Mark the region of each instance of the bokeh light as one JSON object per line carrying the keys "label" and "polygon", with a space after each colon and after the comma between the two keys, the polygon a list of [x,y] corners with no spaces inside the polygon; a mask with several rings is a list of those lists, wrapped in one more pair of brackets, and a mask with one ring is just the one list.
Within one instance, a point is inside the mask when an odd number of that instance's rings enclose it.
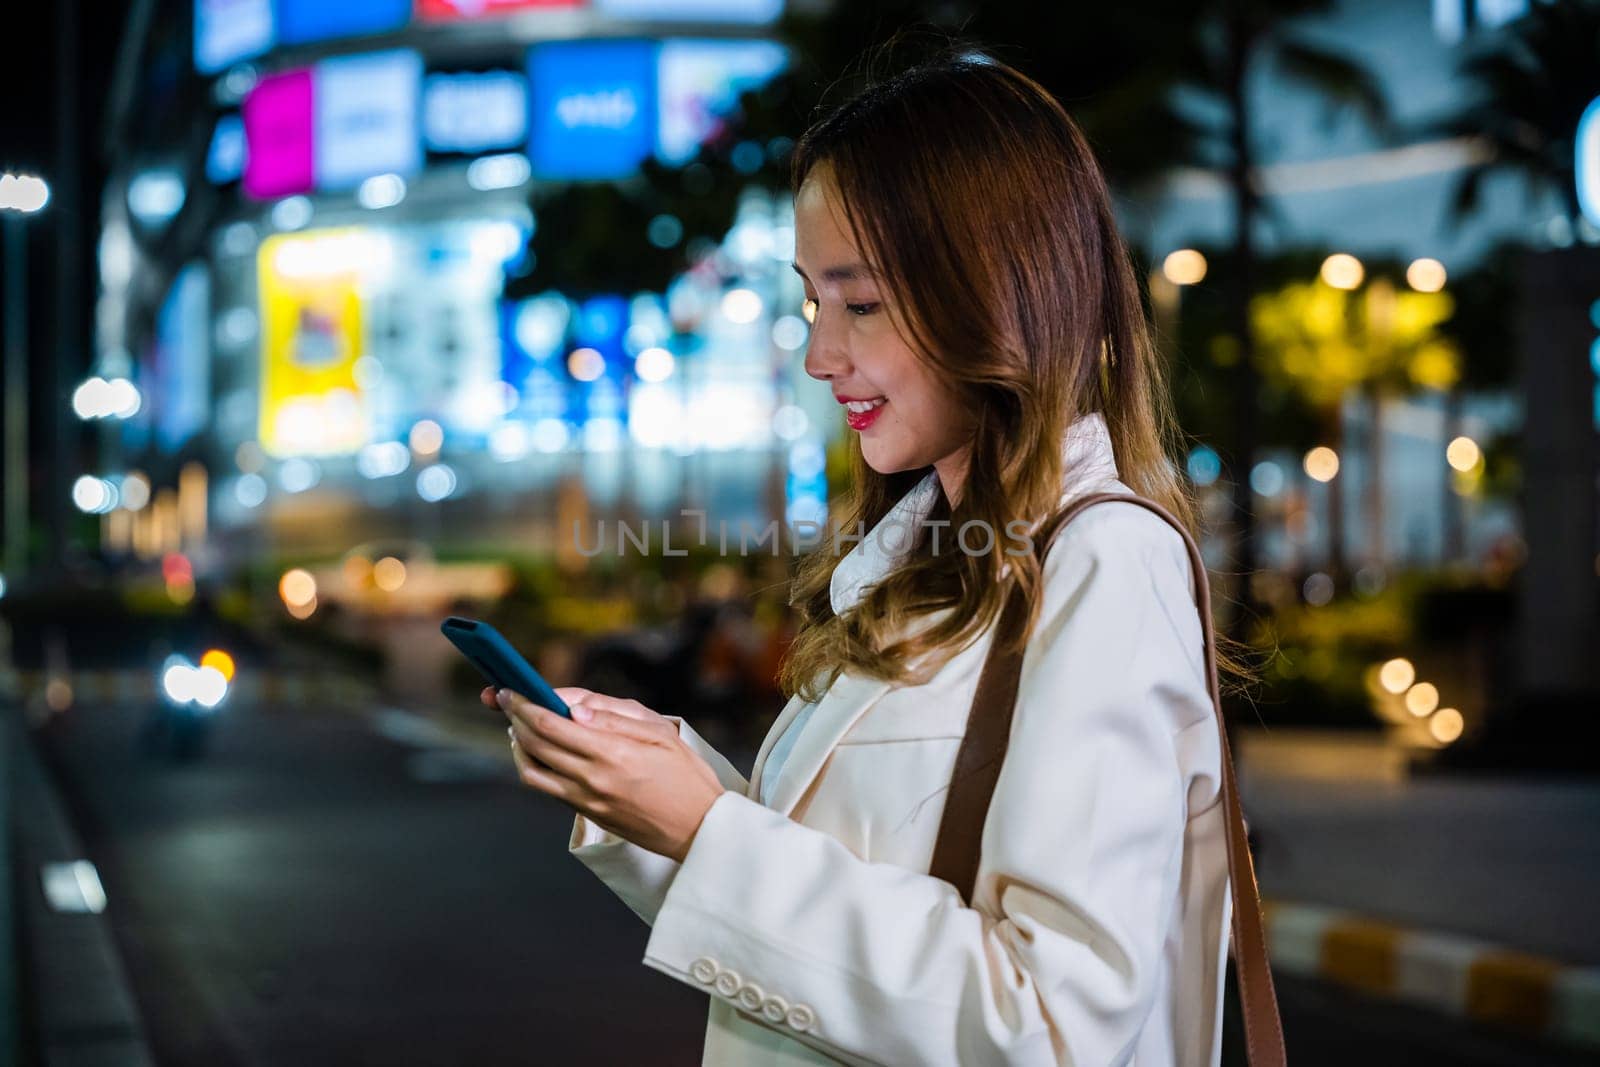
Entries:
{"label": "bokeh light", "polygon": [[1327,257],[1321,266],[1320,277],[1325,283],[1334,288],[1344,290],[1354,290],[1360,286],[1364,278],[1364,268],[1357,258],[1345,253],[1337,253]]}
{"label": "bokeh light", "polygon": [[431,419],[423,419],[414,424],[411,428],[408,439],[411,450],[419,456],[430,456],[438,453],[443,443],[444,435],[443,430],[439,423]]}
{"label": "bokeh light", "polygon": [[458,480],[455,471],[445,464],[436,464],[425,468],[418,474],[416,484],[417,493],[424,500],[431,503],[441,501],[451,496],[457,488]]}
{"label": "bokeh light", "polygon": [[1340,464],[1338,455],[1333,449],[1326,446],[1317,446],[1306,453],[1303,460],[1304,472],[1315,481],[1326,483],[1332,480],[1338,473]]}
{"label": "bokeh light", "polygon": [[742,324],[753,322],[762,314],[763,303],[760,297],[755,291],[745,288],[735,288],[723,295],[721,306],[723,315],[732,322]]}
{"label": "bokeh light", "polygon": [[306,569],[294,568],[284,573],[280,579],[279,592],[281,598],[289,608],[302,607],[314,601],[317,593],[317,585],[313,576]]}
{"label": "bokeh light", "polygon": [[1466,436],[1459,436],[1450,441],[1446,449],[1446,458],[1450,466],[1457,471],[1464,473],[1476,468],[1482,457],[1481,449],[1475,441]]}
{"label": "bokeh light", "polygon": [[1445,745],[1457,740],[1462,734],[1464,729],[1464,718],[1456,708],[1440,708],[1428,721],[1429,732],[1434,739]]}
{"label": "bokeh light", "polygon": [[1436,686],[1428,682],[1417,682],[1406,691],[1404,701],[1407,710],[1417,717],[1429,715],[1438,707],[1440,696]]}
{"label": "bokeh light", "polygon": [[1334,583],[1330,575],[1322,572],[1315,572],[1308,576],[1302,585],[1302,594],[1306,602],[1313,606],[1323,606],[1331,602],[1335,589]]}
{"label": "bokeh light", "polygon": [[202,668],[212,668],[218,671],[226,681],[232,681],[235,675],[236,665],[232,656],[222,649],[215,648],[207,650],[202,656],[199,663]]}
{"label": "bokeh light", "polygon": [[1196,486],[1203,487],[1209,486],[1216,482],[1221,473],[1221,460],[1216,451],[1208,446],[1202,445],[1192,449],[1186,460],[1186,469],[1189,476]]}
{"label": "bokeh light", "polygon": [[1286,477],[1282,468],[1276,461],[1264,460],[1257,463],[1251,470],[1250,480],[1253,492],[1268,498],[1279,496],[1286,484]]}
{"label": "bokeh light", "polygon": [[1379,676],[1382,687],[1391,694],[1398,695],[1406,691],[1414,683],[1416,675],[1414,666],[1408,659],[1397,657],[1387,661],[1381,666]]}
{"label": "bokeh light", "polygon": [[1181,249],[1169,253],[1164,259],[1162,269],[1167,279],[1177,285],[1193,285],[1203,280],[1207,271],[1207,262],[1202,253],[1193,249]]}
{"label": "bokeh light", "polygon": [[595,348],[581,347],[570,353],[567,360],[568,371],[575,380],[586,382],[595,381],[603,375],[605,368],[605,359]]}
{"label": "bokeh light", "polygon": [[396,557],[386,556],[376,562],[372,567],[372,578],[375,585],[386,592],[395,592],[404,584],[407,574],[407,569],[404,563]]}
{"label": "bokeh light", "polygon": [[1443,289],[1447,280],[1447,272],[1442,263],[1436,259],[1424,257],[1414,260],[1408,267],[1406,273],[1407,283],[1418,292],[1435,293]]}
{"label": "bokeh light", "polygon": [[658,346],[647,348],[640,352],[635,361],[635,371],[641,380],[648,382],[660,382],[669,377],[673,372],[675,361],[671,352],[664,348]]}

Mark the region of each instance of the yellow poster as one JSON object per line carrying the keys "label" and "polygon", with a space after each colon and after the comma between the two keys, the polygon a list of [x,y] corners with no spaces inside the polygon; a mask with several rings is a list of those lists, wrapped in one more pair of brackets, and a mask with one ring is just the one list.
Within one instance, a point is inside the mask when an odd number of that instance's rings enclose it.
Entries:
{"label": "yellow poster", "polygon": [[261,375],[259,434],[261,449],[274,457],[352,453],[370,440],[369,413],[355,370],[363,339],[362,300],[363,278],[386,257],[382,237],[364,229],[350,228],[274,236],[263,241],[258,252],[261,329]]}

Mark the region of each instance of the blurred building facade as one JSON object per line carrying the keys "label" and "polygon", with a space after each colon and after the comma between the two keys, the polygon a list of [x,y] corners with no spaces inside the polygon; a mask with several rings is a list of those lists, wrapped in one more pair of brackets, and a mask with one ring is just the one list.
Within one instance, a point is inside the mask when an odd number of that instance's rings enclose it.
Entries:
{"label": "blurred building facade", "polygon": [[[686,163],[742,91],[760,86],[790,61],[771,29],[783,6],[770,0],[359,0],[149,0],[135,5],[115,84],[108,144],[115,164],[103,198],[96,370],[77,399],[81,415],[100,422],[101,480],[79,496],[102,515],[102,547],[114,556],[150,558],[181,549],[221,563],[261,549],[315,553],[394,533],[459,544],[551,548],[557,521],[668,518],[692,508],[734,525],[825,517],[824,450],[839,424],[830,396],[805,378],[797,357],[806,337],[787,198],[747,189],[725,239],[688,250],[689,267],[658,292],[552,286],[528,293],[540,199],[574,183],[637,183],[642,165]],[[661,213],[615,256],[681,245],[683,222]]]}

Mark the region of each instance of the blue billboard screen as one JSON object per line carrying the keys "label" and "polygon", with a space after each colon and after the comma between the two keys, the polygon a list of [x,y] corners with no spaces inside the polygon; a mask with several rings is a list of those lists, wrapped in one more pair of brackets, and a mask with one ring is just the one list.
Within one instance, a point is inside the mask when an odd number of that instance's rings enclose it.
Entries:
{"label": "blue billboard screen", "polygon": [[655,89],[657,44],[651,41],[597,40],[542,44],[530,50],[529,69],[531,107],[529,153],[536,176],[551,179],[611,179],[631,174],[655,149],[657,107]]}
{"label": "blue billboard screen", "polygon": [[278,39],[280,43],[293,44],[387,32],[406,26],[411,14],[411,0],[282,0],[276,2]]}

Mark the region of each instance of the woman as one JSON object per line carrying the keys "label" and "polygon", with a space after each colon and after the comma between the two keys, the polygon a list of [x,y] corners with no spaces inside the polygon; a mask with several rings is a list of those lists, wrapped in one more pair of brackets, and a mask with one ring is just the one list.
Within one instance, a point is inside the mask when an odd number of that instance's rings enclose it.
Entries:
{"label": "woman", "polygon": [[[1068,524],[1041,563],[1017,539],[1081,492],[1138,492],[1192,523],[1192,509],[1165,453],[1172,427],[1138,292],[1100,169],[1075,124],[1035,81],[978,53],[964,52],[924,63],[854,98],[808,131],[795,150],[795,261],[814,322],[804,366],[846,405],[857,469],[842,531],[864,538],[826,542],[803,561],[792,592],[803,622],[783,669],[788,701],[746,779],[681,720],[614,697],[567,687],[573,721],[486,689],[511,717],[512,748],[523,782],[577,809],[570,849],[652,928],[643,962],[712,996],[703,1062],[718,1064],[1217,1064],[1230,905],[1219,799],[1220,751],[1186,546],[1176,530],[1138,505],[1102,502]],[[1033,609],[1007,755],[987,814],[972,904],[928,870],[947,787],[997,613],[1014,582],[1028,591]]]}

